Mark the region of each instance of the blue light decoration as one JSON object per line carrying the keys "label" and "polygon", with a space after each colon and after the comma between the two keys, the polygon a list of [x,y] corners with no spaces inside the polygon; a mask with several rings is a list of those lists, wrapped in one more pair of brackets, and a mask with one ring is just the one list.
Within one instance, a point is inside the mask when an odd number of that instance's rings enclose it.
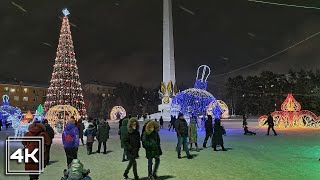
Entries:
{"label": "blue light decoration", "polygon": [[[178,93],[174,98],[171,105],[171,113],[172,115],[176,115],[180,112],[182,112],[185,116],[189,117],[194,116],[202,116],[206,115],[208,105],[211,103],[216,101],[215,97],[210,93],[206,91],[207,85],[207,79],[210,74],[210,68],[206,65],[200,65],[197,71],[197,75],[195,83],[194,88],[190,88]],[[213,107],[214,114],[221,114],[219,106],[214,108]],[[199,75],[199,71],[202,67],[202,75],[200,78]],[[206,76],[206,74],[207,69],[208,70],[208,74]]]}
{"label": "blue light decoration", "polygon": [[3,95],[2,98],[3,99],[2,104],[0,107],[0,117],[2,121],[4,127],[7,120],[10,124],[13,124],[13,121],[20,121],[20,120],[22,116],[21,110],[18,107],[10,106],[9,100],[9,96],[7,95]]}

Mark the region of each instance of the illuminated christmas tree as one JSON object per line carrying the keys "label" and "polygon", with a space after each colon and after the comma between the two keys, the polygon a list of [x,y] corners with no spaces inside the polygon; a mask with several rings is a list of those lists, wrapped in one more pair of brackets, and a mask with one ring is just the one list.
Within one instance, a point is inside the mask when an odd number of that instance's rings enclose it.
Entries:
{"label": "illuminated christmas tree", "polygon": [[47,97],[46,101],[44,105],[46,111],[50,108],[56,105],[70,105],[76,108],[79,112],[81,117],[87,117],[87,115],[83,98],[81,85],[76,62],[73,43],[71,34],[69,21],[67,16],[70,14],[68,10],[64,8],[63,12],[65,16],[63,18],[62,25],[60,33],[59,42],[57,49],[55,62],[52,75],[52,78],[50,82],[50,86],[48,89]]}

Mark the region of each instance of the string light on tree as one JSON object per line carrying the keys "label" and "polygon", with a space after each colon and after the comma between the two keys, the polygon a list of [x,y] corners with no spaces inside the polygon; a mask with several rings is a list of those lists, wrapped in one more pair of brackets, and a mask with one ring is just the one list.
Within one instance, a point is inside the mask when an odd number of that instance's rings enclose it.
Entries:
{"label": "string light on tree", "polygon": [[79,112],[81,117],[85,118],[87,115],[83,98],[80,80],[78,72],[78,68],[76,62],[73,43],[70,28],[70,24],[67,16],[71,13],[67,9],[63,9],[63,13],[64,15],[61,28],[59,40],[59,44],[57,49],[55,63],[53,69],[52,78],[50,82],[50,86],[48,89],[47,97],[46,101],[44,105],[46,112],[52,107],[56,105],[70,105],[76,108]]}

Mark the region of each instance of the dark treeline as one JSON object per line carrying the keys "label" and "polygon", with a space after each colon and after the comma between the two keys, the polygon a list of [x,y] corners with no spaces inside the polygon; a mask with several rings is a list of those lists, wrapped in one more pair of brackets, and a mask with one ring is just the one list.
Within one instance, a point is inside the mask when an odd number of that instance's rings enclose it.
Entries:
{"label": "dark treeline", "polygon": [[275,109],[280,110],[282,102],[284,101],[288,93],[292,93],[294,97],[301,105],[303,110],[310,110],[320,116],[320,71],[316,71],[316,72],[300,70],[299,72],[290,71],[286,74],[278,74],[268,71],[263,72],[258,76],[249,76],[245,78],[241,76],[238,76],[233,78],[229,78],[226,87],[223,100],[228,104],[231,112],[233,110],[235,114],[241,114],[246,113],[250,115],[260,115],[269,113],[274,111]]}

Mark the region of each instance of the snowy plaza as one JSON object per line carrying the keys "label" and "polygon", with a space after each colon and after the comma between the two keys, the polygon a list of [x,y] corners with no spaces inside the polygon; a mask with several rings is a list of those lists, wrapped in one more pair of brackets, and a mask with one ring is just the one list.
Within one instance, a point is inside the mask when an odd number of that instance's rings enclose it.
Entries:
{"label": "snowy plaza", "polygon": [[[190,160],[185,158],[177,159],[177,154],[175,148],[177,140],[175,132],[168,132],[168,128],[161,129],[160,134],[163,153],[158,174],[159,179],[195,180],[216,179],[216,180],[227,179],[237,180],[254,179],[264,180],[271,179],[294,180],[302,179],[309,180],[314,180],[320,178],[319,166],[320,148],[319,142],[320,134],[319,130],[307,128],[303,129],[290,129],[280,130],[276,129],[279,135],[275,137],[271,132],[271,136],[266,136],[266,128],[261,128],[257,131],[257,135],[248,136],[244,135],[240,120],[231,122],[222,121],[222,123],[225,127],[228,135],[224,137],[225,145],[228,151],[226,152],[219,151],[215,152],[210,148],[203,149],[200,152],[190,151],[197,156]],[[123,179],[122,174],[127,165],[127,162],[121,162],[122,154],[118,132],[118,122],[110,122],[111,127],[110,138],[107,142],[107,150],[108,154],[97,154],[87,155],[85,146],[79,146],[78,158],[81,160],[85,167],[91,170],[90,176],[94,179],[118,180]],[[40,175],[40,179],[48,180],[60,178],[66,165],[66,160],[63,148],[61,137],[56,137],[53,143],[51,153],[51,158],[52,164],[45,168],[44,173]],[[138,166],[138,172],[141,179],[147,179],[147,160],[145,157],[145,151],[142,147],[139,153],[141,157],[137,160]],[[0,173],[0,179],[15,180],[23,180],[27,177],[3,176],[3,164]],[[12,135],[13,131],[1,131],[1,148],[4,149],[3,142],[7,134]],[[252,121],[248,120],[250,130],[256,129],[257,121]],[[198,142],[201,146],[204,138],[204,132],[199,132]],[[93,150],[96,151],[97,147],[97,142],[95,142]],[[130,172],[129,177],[133,178],[132,172]],[[4,157],[2,150],[0,158]],[[184,151],[181,156],[185,156]],[[0,159],[2,163],[4,160]]]}

